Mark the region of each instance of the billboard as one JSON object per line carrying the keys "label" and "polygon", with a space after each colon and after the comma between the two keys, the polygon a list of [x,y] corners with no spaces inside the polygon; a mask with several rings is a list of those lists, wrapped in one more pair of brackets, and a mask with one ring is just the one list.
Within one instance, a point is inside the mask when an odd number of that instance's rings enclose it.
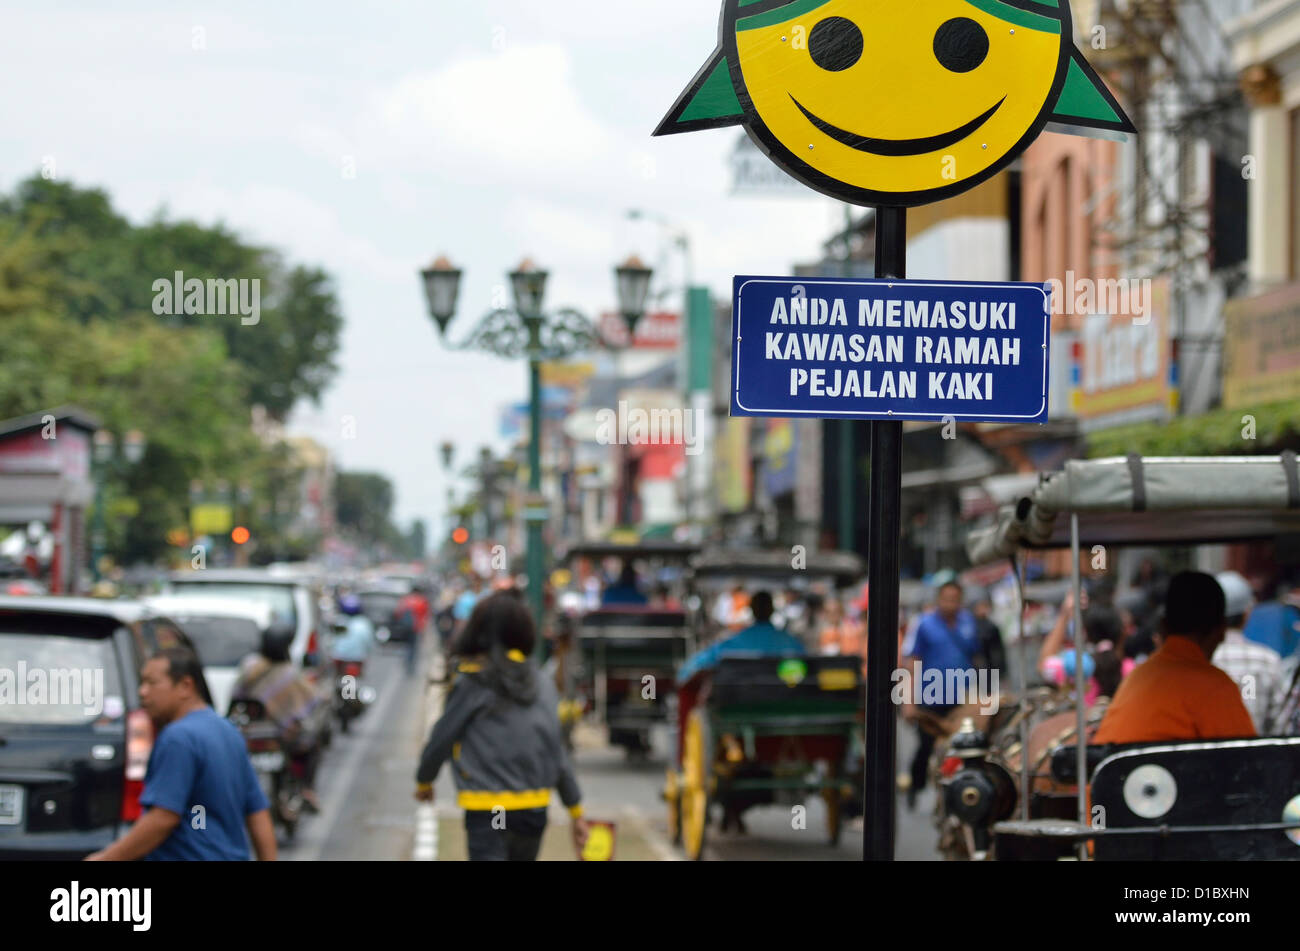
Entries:
{"label": "billboard", "polygon": [[1290,399],[1300,398],[1300,282],[1258,296],[1230,301],[1224,307],[1225,329],[1223,383],[1223,407],[1231,409]]}
{"label": "billboard", "polygon": [[765,495],[774,498],[795,490],[799,447],[798,442],[798,430],[793,419],[772,418],[768,420],[763,446],[764,465],[761,472]]}
{"label": "billboard", "polygon": [[749,506],[751,496],[752,478],[749,443],[751,418],[722,418],[716,445],[715,467],[719,510],[734,513],[745,511]]}
{"label": "billboard", "polygon": [[[631,345],[634,350],[674,350],[680,345],[682,333],[680,313],[668,311],[655,311],[644,314],[637,322],[634,336]],[[603,338],[613,347],[628,347],[628,334],[626,324],[622,316],[612,311],[600,315],[599,330]]]}
{"label": "billboard", "polygon": [[1170,380],[1169,314],[1169,285],[1167,277],[1151,281],[1149,306],[1145,318],[1106,313],[1083,316],[1076,325],[1078,334],[1071,357],[1076,379],[1071,398],[1072,408],[1083,429],[1094,429],[1167,416],[1174,393]]}

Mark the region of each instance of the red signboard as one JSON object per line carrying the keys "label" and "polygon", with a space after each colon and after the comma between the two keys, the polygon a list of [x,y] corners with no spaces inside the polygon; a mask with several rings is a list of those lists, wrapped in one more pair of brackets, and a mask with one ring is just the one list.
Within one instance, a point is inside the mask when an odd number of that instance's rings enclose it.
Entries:
{"label": "red signboard", "polygon": [[69,478],[88,479],[90,468],[90,437],[84,430],[68,425],[51,424],[50,430],[39,429],[17,434],[0,440],[0,472],[41,472],[58,473]]}
{"label": "red signboard", "polygon": [[[679,346],[681,335],[681,317],[677,312],[659,311],[646,314],[637,321],[632,347],[636,349],[674,349]],[[603,337],[613,345],[619,347],[627,346],[627,328],[623,317],[616,313],[601,314],[599,328]]]}

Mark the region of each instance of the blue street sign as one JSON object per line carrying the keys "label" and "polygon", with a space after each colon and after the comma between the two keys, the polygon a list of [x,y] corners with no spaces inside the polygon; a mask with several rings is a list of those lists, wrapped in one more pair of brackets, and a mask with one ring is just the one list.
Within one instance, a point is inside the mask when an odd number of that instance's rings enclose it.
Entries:
{"label": "blue street sign", "polygon": [[1050,317],[1050,287],[1031,283],[845,279],[736,276],[733,287],[731,416],[940,420],[947,416],[966,422],[1046,422]]}

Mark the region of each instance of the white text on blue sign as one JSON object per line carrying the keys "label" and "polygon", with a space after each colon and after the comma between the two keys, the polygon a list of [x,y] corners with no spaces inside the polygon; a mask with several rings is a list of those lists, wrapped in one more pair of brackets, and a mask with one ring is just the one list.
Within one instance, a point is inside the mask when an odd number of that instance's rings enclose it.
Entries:
{"label": "white text on blue sign", "polygon": [[949,416],[959,419],[1042,421],[1046,418],[1048,308],[1042,284],[763,278],[737,278],[734,298],[732,415],[746,415],[934,419]]}

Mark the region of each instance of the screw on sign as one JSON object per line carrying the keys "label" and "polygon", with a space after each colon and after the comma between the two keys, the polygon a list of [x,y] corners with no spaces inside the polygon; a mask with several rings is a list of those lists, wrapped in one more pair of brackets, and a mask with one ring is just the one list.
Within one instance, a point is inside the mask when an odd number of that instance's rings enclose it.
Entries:
{"label": "screw on sign", "polygon": [[1045,129],[1082,134],[1135,132],[1133,125],[1073,42],[1073,24],[1068,0],[932,0],[926,3],[865,3],[860,0],[723,0],[719,45],[654,132],[659,135],[740,124],[778,166],[811,188],[855,204],[908,207],[952,197],[991,177],[1024,150]]}

